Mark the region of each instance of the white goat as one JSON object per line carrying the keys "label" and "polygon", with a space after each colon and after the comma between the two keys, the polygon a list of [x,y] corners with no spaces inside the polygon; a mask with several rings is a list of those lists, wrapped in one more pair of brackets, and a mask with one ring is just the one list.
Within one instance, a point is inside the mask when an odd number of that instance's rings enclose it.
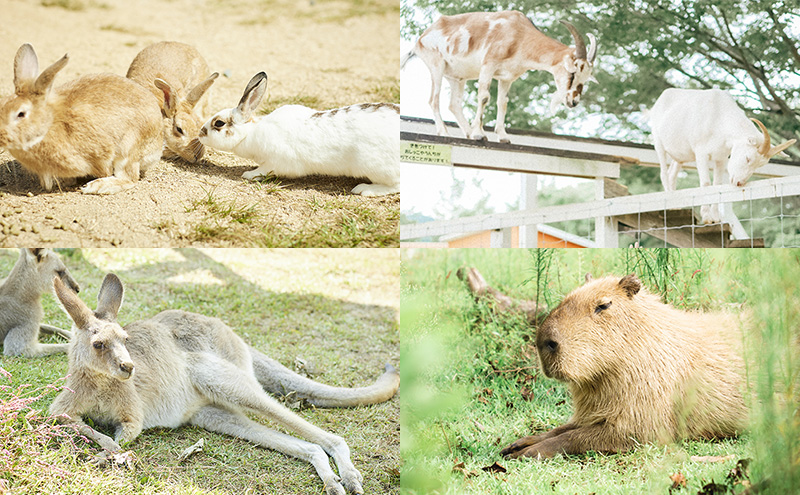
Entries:
{"label": "white goat", "polygon": [[[726,172],[732,185],[742,187],[756,170],[767,163],[770,158],[795,143],[793,139],[772,148],[769,134],[764,125],[756,119],[748,119],[744,112],[727,92],[718,89],[704,90],[694,90],[670,88],[664,91],[651,109],[650,116],[652,133],[661,168],[661,181],[666,191],[675,191],[677,176],[684,163],[695,161],[701,187],[710,186],[710,164],[714,168],[713,185],[721,184]],[[706,205],[701,208],[701,216],[704,223],[719,223],[721,219],[718,205]],[[760,127],[761,133],[752,125],[751,120]]]}
{"label": "white goat", "polygon": [[[439,136],[447,134],[439,109],[439,101],[442,78],[447,79],[451,89],[450,109],[456,117],[459,126],[466,136],[475,139],[486,139],[482,124],[483,111],[489,100],[489,89],[492,79],[498,80],[496,132],[501,142],[510,142],[504,126],[510,84],[530,70],[544,70],[553,74],[558,89],[551,101],[551,112],[561,103],[571,108],[578,104],[585,83],[592,79],[593,64],[596,54],[596,40],[593,34],[587,34],[590,41],[588,53],[581,35],[573,25],[561,20],[575,39],[575,47],[570,47],[548,37],[538,30],[524,14],[516,11],[480,12],[441,17],[421,35],[414,47],[403,59],[402,66],[413,56],[419,56],[430,70],[432,83],[430,102]],[[462,108],[466,81],[478,79],[478,106],[471,132]]]}

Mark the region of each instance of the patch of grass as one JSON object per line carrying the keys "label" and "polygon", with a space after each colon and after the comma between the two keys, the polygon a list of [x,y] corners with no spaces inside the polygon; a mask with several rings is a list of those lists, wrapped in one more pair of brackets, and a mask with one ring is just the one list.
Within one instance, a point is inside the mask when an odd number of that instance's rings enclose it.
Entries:
{"label": "patch of grass", "polygon": [[[680,472],[688,480],[688,493],[695,493],[712,479],[722,483],[739,458],[753,457],[751,478],[755,483],[767,477],[776,485],[769,493],[790,493],[797,486],[800,455],[800,424],[796,418],[800,386],[800,290],[789,281],[800,278],[800,252],[785,250],[702,251],[576,250],[448,250],[404,250],[401,277],[401,347],[406,395],[402,418],[402,493],[481,494],[593,493],[614,494],[669,493],[670,475]],[[476,266],[490,285],[514,298],[544,300],[552,309],[566,293],[583,283],[584,274],[602,275],[636,273],[647,287],[677,306],[692,310],[737,310],[742,303],[756,315],[759,345],[747,347],[744,355],[752,359],[748,382],[760,399],[752,406],[752,430],[736,439],[721,441],[685,441],[670,445],[644,445],[629,453],[608,455],[594,453],[543,460],[502,460],[499,449],[520,437],[547,430],[567,422],[573,411],[566,386],[541,374],[534,346],[535,330],[520,315],[495,313],[486,301],[476,301],[455,274],[461,266]],[[689,456],[735,456],[725,462],[708,463],[692,461]],[[496,475],[481,469],[498,461],[508,472]]]}
{"label": "patch of grass", "polygon": [[370,87],[368,91],[369,97],[372,101],[395,103],[399,105],[400,101],[400,88],[398,80],[393,79],[380,82]]}
{"label": "patch of grass", "polygon": [[[399,253],[395,250],[363,250],[81,249],[61,252],[63,260],[82,289],[79,296],[93,308],[104,273],[111,271],[119,275],[126,287],[125,300],[118,316],[122,325],[173,308],[219,317],[248,343],[289,367],[299,358],[317,370],[316,380],[338,386],[359,386],[369,384],[380,374],[386,361],[398,365],[397,287],[399,276]],[[61,493],[117,494],[122,493],[263,493],[286,495],[323,492],[321,483],[311,465],[244,441],[186,426],[175,429],[146,429],[129,447],[137,459],[134,469],[93,467],[88,462],[95,449],[75,438],[74,445],[59,439],[43,440],[41,427],[49,424],[43,418],[55,394],[50,391],[13,417],[0,412],[0,491],[18,494]],[[353,462],[364,476],[365,493],[398,494],[399,479],[393,474],[399,467],[398,397],[382,404],[350,409],[305,409],[297,413],[313,424],[342,436],[350,446]],[[0,410],[16,395],[19,385],[46,386],[66,376],[67,357],[59,355],[39,359],[3,358],[0,366],[11,373],[12,381],[0,377]],[[50,294],[43,298],[45,323],[69,329],[69,320]],[[17,258],[17,250],[0,250],[0,277],[7,275]],[[205,438],[205,450],[179,463],[178,454],[201,438]],[[11,469],[3,462],[4,449],[14,446]],[[274,427],[271,423],[255,416],[255,420]],[[47,337],[46,342],[58,342],[57,337]]]}
{"label": "patch of grass", "polygon": [[40,4],[45,7],[57,7],[72,11],[82,11],[91,8],[109,9],[111,7],[107,4],[90,0],[41,0]]}
{"label": "patch of grass", "polygon": [[137,27],[127,27],[114,24],[108,24],[100,27],[100,30],[105,31],[109,31],[132,35],[137,36],[148,36],[153,34],[145,30]]}
{"label": "patch of grass", "polygon": [[[263,0],[261,2],[269,5],[269,15],[250,16],[239,23],[243,25],[266,25],[286,17],[323,23],[341,23],[354,17],[395,15],[399,13],[400,8],[397,2],[385,0],[317,0],[300,4],[293,2]],[[229,8],[236,10],[242,9],[244,4],[235,2],[225,2]],[[251,3],[246,6],[251,7]]]}

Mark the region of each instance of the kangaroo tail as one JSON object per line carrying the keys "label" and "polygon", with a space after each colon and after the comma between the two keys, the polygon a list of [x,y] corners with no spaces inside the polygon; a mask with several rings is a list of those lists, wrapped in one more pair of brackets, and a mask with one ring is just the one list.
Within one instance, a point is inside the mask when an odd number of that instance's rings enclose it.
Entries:
{"label": "kangaroo tail", "polygon": [[413,47],[409,52],[404,55],[403,56],[401,60],[401,70],[402,70],[410,59],[416,56],[415,50]]}
{"label": "kangaroo tail", "polygon": [[318,407],[351,407],[378,403],[386,401],[393,397],[399,387],[400,377],[396,369],[390,364],[385,365],[385,372],[370,386],[354,388],[338,387],[331,386],[316,382],[300,375],[287,368],[278,362],[269,358],[259,351],[251,347],[250,352],[252,359],[254,373],[261,385],[269,392],[279,395],[284,395],[290,392],[295,392],[299,398],[304,398],[311,404]]}

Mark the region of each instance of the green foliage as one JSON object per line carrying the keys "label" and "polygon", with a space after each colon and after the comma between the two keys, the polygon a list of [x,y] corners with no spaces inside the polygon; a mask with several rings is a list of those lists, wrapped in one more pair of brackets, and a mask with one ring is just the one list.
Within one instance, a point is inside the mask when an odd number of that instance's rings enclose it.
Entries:
{"label": "green foliage", "polygon": [[[712,479],[722,482],[739,458],[753,457],[751,480],[757,482],[769,477],[775,488],[765,493],[790,493],[800,475],[795,467],[800,459],[800,425],[794,412],[800,404],[800,336],[800,290],[795,282],[800,275],[800,252],[791,250],[535,250],[526,252],[515,250],[411,250],[404,253],[401,275],[403,321],[401,327],[404,369],[408,369],[406,356],[421,356],[424,362],[412,364],[419,371],[413,376],[404,375],[404,386],[420,392],[404,396],[403,413],[414,410],[413,421],[403,423],[401,448],[404,460],[401,482],[401,493],[481,494],[594,493],[613,494],[668,493],[670,475],[681,471],[688,481],[688,493],[695,493]],[[742,304],[756,318],[756,342],[745,341],[746,356],[751,364],[748,379],[760,398],[753,406],[753,432],[732,441],[686,441],[666,446],[644,445],[632,452],[607,456],[594,453],[539,462],[530,460],[508,461],[499,458],[499,450],[514,439],[563,424],[573,411],[565,386],[540,374],[533,344],[536,329],[519,314],[497,313],[488,300],[476,300],[455,276],[458,267],[475,266],[491,286],[516,299],[548,298],[548,308],[554,307],[567,292],[582,284],[586,272],[598,275],[636,273],[647,287],[673,305],[690,310],[741,310]],[[732,454],[736,459],[718,463],[694,462],[689,456],[724,456]],[[508,472],[496,476],[481,469],[498,461]],[[447,403],[440,408],[431,406],[440,395]],[[421,395],[428,405],[416,407]]]}

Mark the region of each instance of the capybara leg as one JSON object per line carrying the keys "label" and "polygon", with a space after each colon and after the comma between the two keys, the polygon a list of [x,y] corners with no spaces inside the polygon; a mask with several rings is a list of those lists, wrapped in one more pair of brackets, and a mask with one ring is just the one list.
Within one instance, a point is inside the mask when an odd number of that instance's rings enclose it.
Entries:
{"label": "capybara leg", "polygon": [[529,457],[540,459],[552,457],[559,453],[570,454],[581,454],[591,450],[602,452],[615,452],[626,450],[628,441],[618,437],[608,428],[601,425],[573,429],[540,441],[508,457]]}
{"label": "capybara leg", "polygon": [[524,450],[531,446],[548,439],[561,434],[567,431],[577,428],[577,426],[569,423],[553,429],[547,432],[532,436],[527,436],[519,439],[501,450],[500,454],[507,458],[515,458],[521,455]]}

